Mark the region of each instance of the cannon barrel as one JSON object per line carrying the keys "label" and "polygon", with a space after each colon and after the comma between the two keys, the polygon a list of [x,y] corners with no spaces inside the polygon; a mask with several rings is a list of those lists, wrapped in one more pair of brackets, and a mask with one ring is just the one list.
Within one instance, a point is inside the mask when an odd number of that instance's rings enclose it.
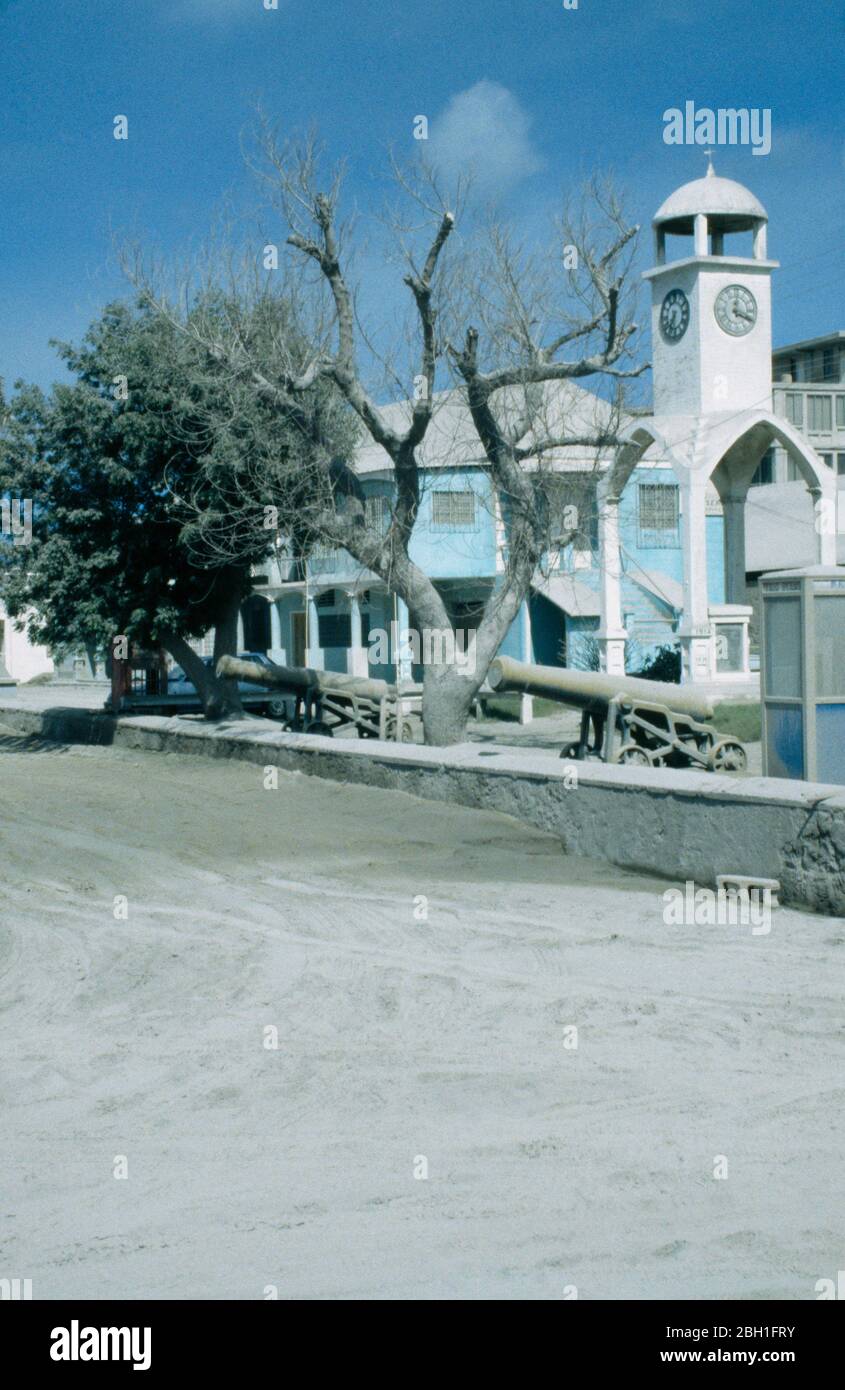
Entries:
{"label": "cannon barrel", "polygon": [[682,713],[698,719],[710,719],[713,714],[712,702],[706,694],[692,685],[683,686],[628,676],[611,675],[603,672],[583,672],[570,669],[525,663],[501,656],[492,661],[488,674],[488,684],[497,692],[513,691],[543,697],[595,713],[602,713],[613,699],[618,698],[627,703],[640,702],[664,705],[673,712]]}
{"label": "cannon barrel", "polygon": [[351,695],[376,701],[395,694],[395,687],[383,680],[352,676],[310,668],[281,666],[268,667],[229,656],[223,656],[218,662],[216,669],[217,675],[274,688],[281,688],[291,693],[315,690],[321,694],[329,693]]}

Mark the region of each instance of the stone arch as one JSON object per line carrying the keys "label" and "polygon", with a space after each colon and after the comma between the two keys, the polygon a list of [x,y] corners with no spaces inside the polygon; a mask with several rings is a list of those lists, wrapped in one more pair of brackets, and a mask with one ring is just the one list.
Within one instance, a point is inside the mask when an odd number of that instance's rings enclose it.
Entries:
{"label": "stone arch", "polygon": [[[725,581],[727,602],[743,602],[745,594],[745,503],[754,473],[766,450],[774,443],[779,443],[793,460],[810,496],[819,524],[815,527],[818,539],[816,559],[825,564],[836,563],[836,480],[805,440],[785,421],[767,411],[760,411],[725,423],[721,429],[717,428],[708,441],[708,452],[713,462],[708,474],[720,496],[724,518]],[[834,525],[826,525],[824,515],[816,509],[824,499],[829,504]]]}
{"label": "stone arch", "polygon": [[744,411],[742,418],[729,422],[729,426],[718,431],[711,439],[709,452],[717,456],[709,475],[721,496],[744,497],[763,454],[774,443],[779,443],[794,461],[798,471],[814,498],[825,495],[835,483],[828,475],[828,471],[815,452],[788,422],[768,412],[760,411],[750,419]]}
{"label": "stone arch", "polygon": [[618,449],[614,462],[607,474],[604,489],[606,495],[619,499],[634,470],[640,462],[649,448],[655,445],[659,447],[664,457],[671,462],[672,450],[663,435],[648,421],[642,420],[637,422],[622,432],[623,443]]}

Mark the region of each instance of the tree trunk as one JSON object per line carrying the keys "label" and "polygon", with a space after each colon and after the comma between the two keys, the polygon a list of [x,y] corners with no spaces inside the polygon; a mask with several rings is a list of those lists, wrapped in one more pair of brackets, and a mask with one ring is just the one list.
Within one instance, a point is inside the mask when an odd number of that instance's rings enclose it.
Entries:
{"label": "tree trunk", "polygon": [[238,623],[240,613],[241,591],[239,583],[225,599],[215,629],[213,664],[216,702],[211,713],[206,709],[206,718],[220,718],[231,716],[244,717],[237,679],[216,676],[217,664],[222,657],[234,655],[237,649]]}
{"label": "tree trunk", "polygon": [[467,721],[474,697],[483,679],[483,674],[467,675],[455,666],[428,666],[425,671],[422,701],[422,713],[425,744],[437,746],[448,746],[463,742],[465,738]]}
{"label": "tree trunk", "polygon": [[[218,678],[213,667],[208,667],[183,637],[169,632],[162,635],[162,643],[166,649],[181,666],[195,687],[203,706],[204,715],[208,719],[217,719],[227,717],[244,717],[236,681],[226,680]],[[234,685],[234,700],[229,692]],[[217,628],[215,634],[215,650],[217,646]]]}

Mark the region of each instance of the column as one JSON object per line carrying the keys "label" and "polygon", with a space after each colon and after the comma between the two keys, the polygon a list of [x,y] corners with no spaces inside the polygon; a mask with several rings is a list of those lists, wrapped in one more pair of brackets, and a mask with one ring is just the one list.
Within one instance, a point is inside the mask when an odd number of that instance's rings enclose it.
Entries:
{"label": "column", "polygon": [[406,604],[398,595],[395,601],[396,627],[394,634],[394,646],[393,657],[399,681],[403,683],[412,681],[412,652],[406,636],[409,626],[409,612]]}
{"label": "column", "polygon": [[307,605],[306,661],[307,666],[319,669],[321,665],[321,654],[319,644],[319,626],[318,611],[316,601],[316,595],[309,593]]}
{"label": "column", "polygon": [[724,527],[725,602],[731,604],[746,604],[745,519],[745,498],[728,497],[722,499]]}
{"label": "column", "polygon": [[348,656],[348,673],[357,676],[368,676],[368,670],[367,653],[363,645],[362,632],[362,620],[359,595],[355,589],[347,591],[350,607],[350,623],[351,629],[350,646]]}
{"label": "column", "polygon": [[713,674],[713,653],[707,584],[706,526],[706,508],[705,503],[707,479],[699,474],[681,483],[681,527],[684,573],[684,606],[682,622],[679,630],[682,652],[682,679],[684,683],[710,680]]}
{"label": "column", "polygon": [[269,599],[270,633],[271,659],[281,661],[282,655],[281,619],[277,600]]}
{"label": "column", "polygon": [[241,611],[238,612],[236,644],[238,653],[243,650],[245,645],[243,616]]}
{"label": "column", "polygon": [[[845,512],[845,491],[838,492],[836,475],[831,472],[829,477],[823,477],[820,485],[809,489],[812,498],[817,536],[817,553],[818,563],[828,566],[837,565],[837,537],[839,529],[838,506]],[[842,518],[843,529],[845,529],[845,514]]]}
{"label": "column", "polygon": [[602,669],[609,674],[625,675],[625,644],[627,637],[622,618],[621,591],[621,564],[619,538],[619,496],[609,490],[608,479],[602,479],[597,488],[601,617],[597,637],[599,644]]}
{"label": "column", "polygon": [[706,214],[695,214],[694,221],[694,254],[697,256],[707,256],[708,252],[708,220]]}
{"label": "column", "polygon": [[[529,664],[532,660],[532,635],[530,609],[530,590],[521,607],[521,660]],[[533,721],[533,696],[522,694],[520,698],[520,709],[519,720],[520,724],[526,724]]]}

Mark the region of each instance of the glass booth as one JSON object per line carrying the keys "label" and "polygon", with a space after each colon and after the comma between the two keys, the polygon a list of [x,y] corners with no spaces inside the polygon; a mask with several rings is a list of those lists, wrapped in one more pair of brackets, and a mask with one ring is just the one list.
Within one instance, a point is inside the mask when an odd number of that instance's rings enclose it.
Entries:
{"label": "glass booth", "polygon": [[818,565],[761,575],[761,678],[763,775],[845,785],[845,567]]}

